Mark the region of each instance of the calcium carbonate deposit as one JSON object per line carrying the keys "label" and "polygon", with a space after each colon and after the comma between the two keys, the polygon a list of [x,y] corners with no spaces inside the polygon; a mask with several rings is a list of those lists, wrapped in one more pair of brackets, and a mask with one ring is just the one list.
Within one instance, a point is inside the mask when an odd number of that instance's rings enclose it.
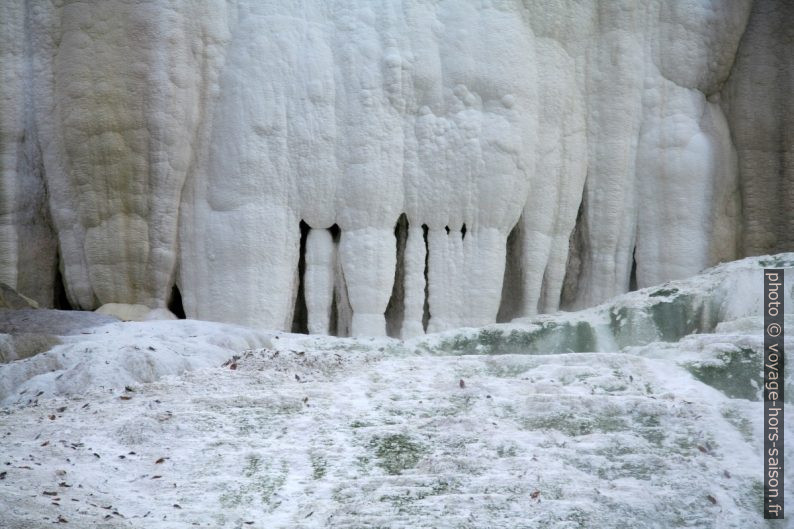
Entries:
{"label": "calcium carbonate deposit", "polygon": [[[794,253],[730,263],[693,278],[633,292],[585,311],[540,316],[509,324],[457,330],[402,341],[386,338],[340,338],[281,333],[264,335],[235,326],[198,321],[110,322],[85,321],[73,335],[59,328],[61,343],[47,352],[0,366],[0,527],[11,529],[36,529],[48,527],[180,529],[188,527],[286,529],[301,528],[566,529],[615,528],[782,529],[787,521],[763,521],[762,447],[762,267],[787,267],[786,324],[794,325]],[[51,328],[63,317],[43,311],[0,322],[6,332]],[[786,437],[794,437],[792,370],[786,371]],[[786,487],[786,504],[793,505],[792,487]],[[794,457],[791,443],[785,444],[787,461]],[[794,480],[791,464],[786,466],[786,482]]]}
{"label": "calcium carbonate deposit", "polygon": [[319,334],[412,336],[600,303],[629,289],[693,275],[708,266],[744,256],[792,249],[794,226],[791,125],[794,4],[780,0],[383,1],[143,0],[46,1],[6,0],[0,7],[0,280],[48,308],[57,292],[70,306],[131,319],[165,317],[177,298],[188,317]]}
{"label": "calcium carbonate deposit", "polygon": [[[239,529],[783,529],[794,524],[763,519],[763,268],[785,269],[785,325],[794,325],[794,214],[794,0],[0,0],[0,529],[180,529],[196,527]],[[794,507],[792,369],[785,372],[785,503]]]}

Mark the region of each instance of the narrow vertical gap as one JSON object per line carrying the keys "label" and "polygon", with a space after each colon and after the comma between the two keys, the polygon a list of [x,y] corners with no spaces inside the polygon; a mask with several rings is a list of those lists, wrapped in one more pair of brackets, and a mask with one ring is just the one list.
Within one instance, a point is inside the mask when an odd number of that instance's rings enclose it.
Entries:
{"label": "narrow vertical gap", "polygon": [[522,263],[523,253],[521,231],[522,219],[520,218],[510,232],[507,238],[502,293],[497,318],[498,323],[508,322],[518,316],[523,306],[523,288],[522,284],[523,270]]}
{"label": "narrow vertical gap", "polygon": [[395,225],[394,232],[396,244],[396,259],[393,288],[391,296],[385,312],[387,336],[399,338],[404,318],[405,271],[405,251],[408,234],[408,222],[406,214],[402,213]]}
{"label": "narrow vertical gap", "polygon": [[465,222],[462,226],[461,231],[461,235],[462,239],[465,239],[467,231],[467,228]]}
{"label": "narrow vertical gap", "polygon": [[184,310],[181,293],[177,285],[174,284],[169,298],[167,307],[177,318],[182,319],[186,319],[186,314]]}
{"label": "narrow vertical gap", "polygon": [[429,229],[427,225],[423,223],[422,227],[423,239],[425,247],[424,278],[424,294],[423,315],[422,320],[423,330],[427,333],[428,324],[431,317],[429,303],[429,248],[428,237]]}
{"label": "narrow vertical gap", "polygon": [[447,234],[451,233],[450,232],[450,230],[449,226],[445,226],[446,235]]}
{"label": "narrow vertical gap", "polygon": [[548,292],[548,281],[547,277],[549,273],[550,268],[550,264],[547,259],[546,267],[544,269],[539,296],[537,310],[538,314],[545,312],[546,309],[547,311],[546,300],[549,295]]}
{"label": "narrow vertical gap", "polygon": [[560,309],[567,310],[574,306],[578,292],[579,282],[582,271],[582,262],[585,256],[588,234],[588,227],[585,212],[587,207],[586,200],[586,189],[578,210],[574,229],[573,229],[569,238],[569,246],[568,259],[566,265],[566,271],[560,296]]}
{"label": "narrow vertical gap", "polygon": [[636,277],[637,272],[636,251],[636,245],[633,250],[632,257],[632,265],[629,282],[629,291],[633,291],[637,290],[637,275]]}
{"label": "narrow vertical gap", "polygon": [[[334,285],[333,289],[329,333],[334,336],[349,336],[350,332],[350,326],[351,310],[347,297],[345,280],[340,264],[336,256],[334,262]],[[338,247],[340,243],[341,235],[341,229],[336,223],[329,228],[333,240],[335,256],[338,253]]]}
{"label": "narrow vertical gap", "polygon": [[332,301],[330,313],[329,332],[329,336],[339,336],[339,321],[338,323],[339,314],[337,304],[337,297],[335,291],[332,295]]}
{"label": "narrow vertical gap", "polygon": [[61,271],[60,253],[56,257],[55,277],[53,285],[53,308],[57,310],[74,310],[74,308],[69,301],[66,292],[64,281]]}
{"label": "narrow vertical gap", "polygon": [[[330,336],[339,336],[339,325],[338,321],[339,315],[337,303],[336,283],[334,280],[334,289],[332,293],[332,299],[330,315],[329,332]],[[328,230],[331,234],[335,249],[338,245],[341,231],[337,224],[333,224]]]}
{"label": "narrow vertical gap", "polygon": [[300,222],[300,244],[298,268],[298,288],[293,313],[293,319],[291,328],[291,332],[295,333],[308,334],[308,313],[305,300],[304,289],[305,258],[306,248],[306,242],[310,228],[302,219]]}

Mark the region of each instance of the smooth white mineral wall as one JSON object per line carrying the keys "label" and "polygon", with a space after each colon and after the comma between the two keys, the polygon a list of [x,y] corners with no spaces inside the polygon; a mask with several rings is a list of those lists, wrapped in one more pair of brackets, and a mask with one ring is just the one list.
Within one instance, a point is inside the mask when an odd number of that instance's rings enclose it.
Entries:
{"label": "smooth white mineral wall", "polygon": [[[633,277],[639,287],[693,274],[715,262],[758,250],[755,224],[764,203],[749,182],[759,170],[770,183],[793,180],[785,155],[773,163],[754,161],[753,152],[780,153],[780,126],[757,141],[743,122],[749,110],[767,104],[749,88],[767,48],[784,61],[792,13],[769,0],[758,0],[739,62],[734,61],[753,4],[751,0],[452,1],[425,1],[99,0],[77,2],[8,0],[0,18],[2,89],[0,208],[0,280],[26,293],[24,277],[37,269],[46,293],[55,275],[40,263],[56,261],[45,227],[51,214],[67,296],[73,306],[124,315],[150,308],[162,314],[176,283],[188,316],[282,330],[292,328],[301,280],[309,332],[376,335],[386,332],[385,308],[399,305],[389,326],[407,337],[453,327],[484,324],[543,311],[591,305],[627,290]],[[771,103],[792,105],[776,78],[764,85]],[[394,228],[403,213],[408,221],[399,258]],[[30,240],[40,243],[45,260],[21,251]],[[730,106],[720,99],[732,67],[737,79],[728,81]],[[311,228],[302,245],[300,221]],[[746,188],[755,199],[741,203]],[[50,209],[32,207],[47,200]]]}

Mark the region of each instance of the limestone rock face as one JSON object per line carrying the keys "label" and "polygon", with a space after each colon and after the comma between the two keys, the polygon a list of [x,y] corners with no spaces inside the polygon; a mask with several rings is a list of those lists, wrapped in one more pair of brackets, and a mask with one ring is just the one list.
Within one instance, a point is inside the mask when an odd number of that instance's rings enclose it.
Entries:
{"label": "limestone rock face", "polygon": [[55,236],[50,226],[40,147],[36,134],[32,109],[35,98],[32,86],[32,66],[33,46],[27,24],[28,7],[23,1],[0,2],[0,281],[33,299],[44,307],[52,304],[56,275],[57,249]]}
{"label": "limestone rock face", "polygon": [[24,295],[18,293],[5,284],[0,281],[0,309],[5,309],[20,310],[34,308],[38,308],[38,304],[33,300]]}
{"label": "limestone rock face", "polygon": [[61,282],[72,307],[112,307],[114,314],[163,314],[177,291],[187,316],[266,328],[355,335],[395,334],[403,337],[597,303],[631,288],[691,275],[712,264],[752,253],[791,249],[791,229],[768,229],[794,185],[791,170],[791,103],[792,9],[772,0],[694,0],[502,1],[498,2],[395,0],[380,2],[345,0],[301,3],[251,0],[94,0],[86,2],[8,0],[0,13],[0,156],[0,280],[48,306]]}
{"label": "limestone rock face", "polygon": [[722,93],[722,103],[727,115],[738,156],[742,203],[741,213],[745,221],[741,243],[745,254],[752,255],[769,253],[794,246],[794,134],[794,15],[794,3],[771,0],[756,0],[730,76]]}

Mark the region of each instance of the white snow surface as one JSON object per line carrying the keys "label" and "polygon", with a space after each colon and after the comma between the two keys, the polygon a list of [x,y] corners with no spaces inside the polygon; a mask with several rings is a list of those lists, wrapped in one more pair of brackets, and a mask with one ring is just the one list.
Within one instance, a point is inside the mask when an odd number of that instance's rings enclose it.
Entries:
{"label": "white snow surface", "polygon": [[[268,335],[239,326],[188,320],[177,321],[119,322],[93,327],[76,334],[60,337],[64,343],[31,358],[0,365],[0,404],[29,403],[42,396],[79,394],[88,389],[107,389],[111,391],[122,389],[127,385],[155,381],[166,375],[177,375],[189,370],[219,365],[238,352],[270,345]],[[41,311],[45,319],[48,311]]]}
{"label": "white snow surface", "polygon": [[[9,385],[0,417],[0,527],[13,529],[49,527],[58,522],[81,528],[181,528],[185,527],[334,528],[738,528],[787,527],[761,519],[762,407],[757,394],[763,344],[754,300],[762,293],[751,282],[763,266],[792,267],[791,254],[730,263],[685,281],[627,294],[602,307],[499,326],[442,333],[403,342],[388,338],[348,339],[288,334],[262,334],[239,327],[197,321],[114,323],[94,327],[46,353],[0,366],[0,381]],[[659,301],[683,311],[674,298],[682,294],[718,299],[729,318],[706,330],[666,341],[641,332],[628,346],[597,352],[564,352],[567,346],[616,344],[621,332],[590,342],[575,325],[569,333],[565,325],[587,321],[597,329],[615,307],[644,307],[649,314]],[[794,417],[786,411],[786,436],[792,440]],[[562,329],[560,336],[534,334],[547,328]],[[785,457],[794,457],[788,442]],[[785,479],[794,479],[790,464]]]}

